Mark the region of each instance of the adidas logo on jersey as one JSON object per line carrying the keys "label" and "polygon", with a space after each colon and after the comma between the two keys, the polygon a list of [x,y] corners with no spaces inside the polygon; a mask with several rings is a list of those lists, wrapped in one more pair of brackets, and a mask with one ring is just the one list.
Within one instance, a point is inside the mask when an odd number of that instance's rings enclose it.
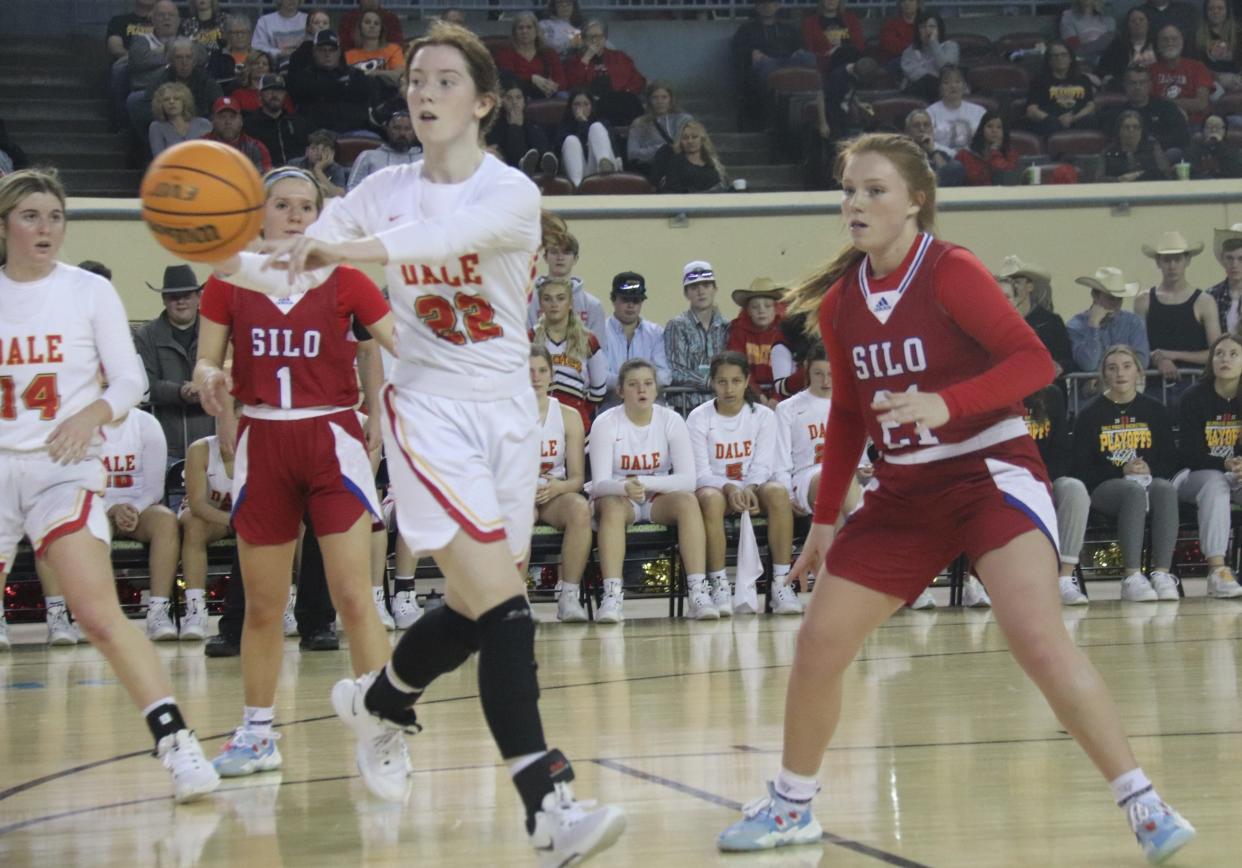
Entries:
{"label": "adidas logo on jersey", "polygon": [[874,304],[872,308],[874,312],[878,313],[881,312],[891,310],[891,306],[886,298],[879,298]]}

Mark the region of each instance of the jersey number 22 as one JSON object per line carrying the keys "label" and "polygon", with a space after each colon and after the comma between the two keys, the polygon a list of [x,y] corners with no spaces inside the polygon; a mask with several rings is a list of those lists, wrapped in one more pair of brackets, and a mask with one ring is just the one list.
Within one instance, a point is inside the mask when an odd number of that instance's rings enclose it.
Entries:
{"label": "jersey number 22", "polygon": [[[503,336],[503,328],[494,321],[494,308],[484,297],[458,292],[451,302],[442,296],[431,294],[422,295],[415,300],[414,307],[415,313],[439,338],[457,346],[462,346],[470,342],[477,343]],[[458,328],[458,312],[462,313],[462,324],[465,332]]]}

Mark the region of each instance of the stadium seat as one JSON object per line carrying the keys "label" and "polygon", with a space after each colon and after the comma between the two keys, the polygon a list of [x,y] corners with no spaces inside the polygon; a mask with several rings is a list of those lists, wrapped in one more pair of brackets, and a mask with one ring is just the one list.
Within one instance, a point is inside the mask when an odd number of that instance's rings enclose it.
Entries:
{"label": "stadium seat", "polygon": [[540,189],[544,196],[573,195],[574,190],[572,183],[565,177],[543,173],[535,175],[532,179]]}
{"label": "stadium seat", "polygon": [[578,193],[584,195],[645,194],[655,193],[655,189],[647,178],[639,174],[622,172],[603,175],[596,175],[585,177],[579,186]]}
{"label": "stadium seat", "polygon": [[1235,115],[1242,114],[1242,92],[1233,92],[1223,94],[1214,104],[1211,112],[1223,115]]}
{"label": "stadium seat", "polygon": [[528,101],[525,111],[526,117],[543,127],[555,128],[561,121],[565,111],[566,99],[552,99]]}
{"label": "stadium seat", "polygon": [[908,96],[899,96],[878,100],[872,103],[876,123],[879,128],[899,131],[903,130],[906,116],[916,109],[926,109],[927,103],[918,97]]}
{"label": "stadium seat", "polygon": [[990,96],[978,94],[971,94],[964,97],[964,101],[979,105],[988,111],[1000,113],[1000,103],[994,98]]}
{"label": "stadium seat", "polygon": [[1097,91],[1093,97],[1097,110],[1097,115],[1114,111],[1126,105],[1126,99],[1124,94],[1110,91]]}
{"label": "stadium seat", "polygon": [[491,53],[495,53],[497,49],[509,46],[511,42],[509,35],[498,34],[480,36],[481,40]]}
{"label": "stadium seat", "polygon": [[1067,156],[1094,155],[1102,153],[1109,141],[1108,136],[1101,131],[1085,129],[1075,130],[1071,129],[1055,132],[1049,135],[1046,142],[1045,149],[1049,154],[1058,159],[1063,155]]}
{"label": "stadium seat", "polygon": [[1001,56],[1006,57],[1013,51],[1030,49],[1041,43],[1046,43],[1048,38],[1045,34],[1038,32],[1013,32],[1000,37],[995,41],[996,50]]}
{"label": "stadium seat", "polygon": [[959,46],[962,64],[976,63],[983,59],[991,57],[993,53],[993,44],[987,36],[975,33],[955,33],[951,34],[948,38]]}
{"label": "stadium seat", "polygon": [[377,148],[383,143],[379,140],[362,137],[340,137],[337,142],[337,160],[342,166],[351,167],[359,154],[365,151]]}
{"label": "stadium seat", "polygon": [[821,76],[818,70],[806,67],[785,67],[772,72],[766,80],[766,85],[769,90],[778,94],[786,93],[817,92],[822,88]]}
{"label": "stadium seat", "polygon": [[989,94],[997,96],[1025,94],[1029,85],[1029,78],[1025,69],[1019,66],[998,63],[977,66],[967,71],[967,80],[972,92],[980,94]]}
{"label": "stadium seat", "polygon": [[1040,137],[1034,133],[1023,130],[1010,130],[1010,143],[1020,156],[1037,156],[1044,153],[1043,143]]}

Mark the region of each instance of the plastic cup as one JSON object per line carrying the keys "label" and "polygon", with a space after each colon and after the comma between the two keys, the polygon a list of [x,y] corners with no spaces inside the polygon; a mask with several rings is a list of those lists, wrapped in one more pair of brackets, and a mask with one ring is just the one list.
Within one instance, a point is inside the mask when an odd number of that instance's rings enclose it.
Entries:
{"label": "plastic cup", "polygon": [[1174,165],[1177,179],[1181,181],[1188,181],[1190,178],[1191,165],[1187,162],[1183,161]]}

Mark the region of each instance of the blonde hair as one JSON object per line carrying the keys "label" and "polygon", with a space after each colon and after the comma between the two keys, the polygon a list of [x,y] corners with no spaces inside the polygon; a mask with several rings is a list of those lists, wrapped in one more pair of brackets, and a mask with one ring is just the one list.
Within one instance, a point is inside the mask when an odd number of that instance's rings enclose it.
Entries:
{"label": "blonde hair", "polygon": [[152,96],[152,110],[155,120],[167,122],[174,120],[167,115],[163,105],[164,99],[170,94],[174,95],[181,101],[182,107],[181,117],[186,120],[192,120],[198,111],[192,93],[185,84],[178,82],[168,82],[159,86]]}
{"label": "blonde hair", "polygon": [[[1228,49],[1230,57],[1236,57],[1240,38],[1239,29],[1231,2],[1225,0],[1225,18],[1221,25],[1223,33],[1216,34],[1216,38],[1224,42]],[[1212,30],[1206,16],[1208,0],[1204,0],[1194,40],[1194,45],[1201,57],[1207,57],[1213,40]]]}
{"label": "blonde hair", "polygon": [[[58,199],[63,210],[66,205],[66,196],[64,188],[55,169],[51,168],[31,168],[14,172],[0,179],[0,223],[6,223],[10,213],[28,196],[41,193],[52,195]],[[7,246],[5,237],[0,237],[0,264],[7,262]]]}
{"label": "blonde hair", "polygon": [[[538,287],[537,292],[540,298],[549,287],[563,287],[567,292],[570,309],[567,319],[565,337],[566,353],[582,359],[584,363],[590,358],[591,354],[589,333],[578,316],[574,312],[572,308],[573,287],[568,280],[553,277],[543,280]],[[548,340],[546,316],[541,313],[535,329],[533,344],[545,346]]]}
{"label": "blonde hair", "polygon": [[1140,374],[1140,381],[1137,385],[1138,392],[1143,390],[1142,380],[1145,369],[1141,359],[1136,350],[1126,344],[1115,344],[1108,347],[1101,358],[1100,375],[1102,380],[1109,357],[1116,355],[1125,355],[1130,357],[1133,361]]}
{"label": "blonde hair", "polygon": [[530,11],[524,11],[518,13],[514,18],[510,30],[510,39],[513,43],[517,25],[527,20],[534,26],[535,36],[535,50],[538,55],[548,48],[539,24],[538,19],[534,12]]}
{"label": "blonde hair", "polygon": [[269,73],[273,70],[271,59],[267,54],[262,51],[255,49],[251,49],[247,54],[245,59],[240,77],[241,81],[241,86],[247,88],[257,89],[258,82],[254,81],[254,70],[260,59],[267,61]]}
{"label": "blonde hair", "polygon": [[687,130],[693,129],[697,130],[703,140],[701,146],[705,160],[717,173],[722,183],[727,181],[727,173],[723,164],[718,157],[716,150],[705,126],[697,120],[691,120],[682,127],[677,139],[673,144],[673,150],[677,153],[682,153],[681,146],[681,136]]}
{"label": "blonde hair", "polygon": [[[936,179],[923,151],[911,138],[902,134],[873,133],[860,136],[845,143],[835,163],[834,174],[839,183],[849,158],[871,153],[885,157],[892,163],[905,182],[911,197],[922,192],[924,199],[915,217],[919,231],[933,231],[936,212]],[[807,314],[807,333],[818,332],[818,307],[828,289],[862,259],[864,254],[851,243],[842,248],[830,261],[788,289],[783,298],[788,306],[788,315]]]}

